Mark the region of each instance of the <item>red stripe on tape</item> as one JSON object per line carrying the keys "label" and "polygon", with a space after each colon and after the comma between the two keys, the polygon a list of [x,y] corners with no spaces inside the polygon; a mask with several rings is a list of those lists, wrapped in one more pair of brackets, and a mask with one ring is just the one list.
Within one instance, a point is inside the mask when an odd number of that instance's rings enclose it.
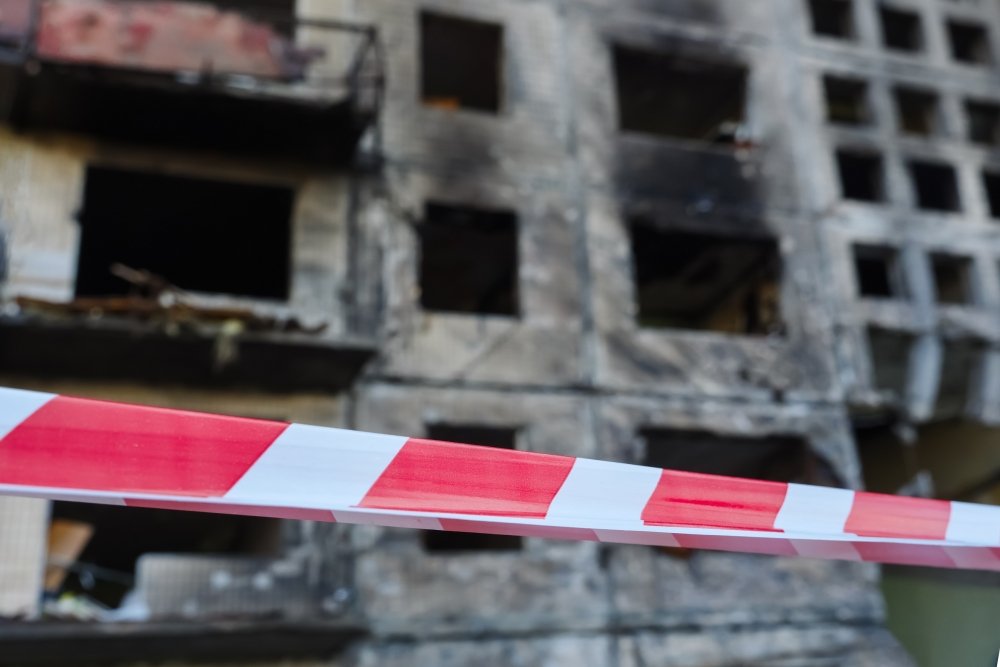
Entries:
{"label": "red stripe on tape", "polygon": [[125,505],[131,507],[161,509],[176,511],[190,511],[210,513],[220,513],[236,515],[311,521],[336,522],[333,513],[327,510],[250,505],[239,505],[223,503],[214,503],[170,501],[139,499],[125,499]]}
{"label": "red stripe on tape", "polygon": [[867,537],[882,537],[943,540],[946,536],[952,506],[949,501],[883,495],[869,492],[856,492],[854,502],[844,528],[844,532]]}
{"label": "red stripe on tape", "polygon": [[471,446],[410,438],[365,496],[359,506],[370,508],[433,512],[530,517],[544,518],[552,500],[569,474],[575,459],[568,457]]}
{"label": "red stripe on tape", "polygon": [[955,568],[956,564],[943,546],[931,545],[887,543],[865,542],[853,542],[854,546],[864,561],[882,563],[912,565],[946,568]]}
{"label": "red stripe on tape", "polygon": [[110,491],[120,494],[141,493],[205,497],[220,496],[229,490],[288,425],[282,423],[229,417],[62,397],[56,397],[43,406],[8,434],[0,443],[0,483],[59,488]]}
{"label": "red stripe on tape", "polygon": [[659,482],[641,515],[643,521],[649,525],[714,527],[721,528],[775,531],[774,522],[781,508],[787,493],[788,484],[664,470]]}
{"label": "red stripe on tape", "polygon": [[484,533],[525,537],[536,537],[554,539],[586,541],[599,541],[595,531],[588,529],[538,525],[510,524],[460,519],[443,519],[439,520],[443,530],[458,532]]}

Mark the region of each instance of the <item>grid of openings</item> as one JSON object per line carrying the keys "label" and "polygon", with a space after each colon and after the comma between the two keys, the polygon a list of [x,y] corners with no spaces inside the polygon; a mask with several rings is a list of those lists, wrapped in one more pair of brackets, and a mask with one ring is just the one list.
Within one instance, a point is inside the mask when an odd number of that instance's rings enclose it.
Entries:
{"label": "grid of openings", "polygon": [[[425,550],[432,553],[447,554],[475,551],[519,551],[522,547],[522,539],[517,536],[496,535],[458,532],[452,531],[422,531],[422,537]],[[476,425],[465,425],[436,423],[425,427],[428,439],[493,447],[512,450],[516,448],[517,430],[513,428],[505,428]]]}
{"label": "grid of openings", "polygon": [[421,12],[420,20],[421,97],[425,105],[446,109],[463,109],[494,113],[500,112],[502,93],[502,25],[427,12]]}
{"label": "grid of openings", "polygon": [[901,133],[919,136],[930,136],[940,133],[941,121],[939,99],[937,95],[927,90],[905,87],[896,87],[893,92],[897,115],[898,126]]}
{"label": "grid of openings", "polygon": [[76,285],[76,296],[125,295],[135,287],[118,276],[123,272],[112,268],[118,265],[149,272],[185,290],[284,300],[289,296],[290,282],[291,223],[295,191],[285,187],[219,181],[91,166],[86,171]]}
{"label": "grid of openings", "polygon": [[992,60],[992,55],[988,32],[985,25],[951,19],[946,23],[951,55],[956,62],[974,65],[989,65]]}
{"label": "grid of openings", "polygon": [[797,436],[780,436],[752,437],[732,435],[721,435],[709,432],[656,428],[641,429],[639,435],[645,446],[644,465],[687,472],[722,475],[782,482],[794,482],[833,486],[840,486],[831,468],[814,454],[806,441]]}
{"label": "grid of openings", "polygon": [[718,144],[732,144],[745,118],[747,80],[747,69],[737,64],[706,61],[664,53],[616,45],[613,49],[613,55],[620,130],[662,137],[683,139]]}
{"label": "grid of openings", "polygon": [[972,259],[968,257],[942,253],[933,253],[930,258],[937,302],[941,304],[968,304],[973,302]]}
{"label": "grid of openings", "polygon": [[852,3],[848,0],[809,0],[809,6],[812,30],[817,35],[841,39],[852,39],[855,33]]}
{"label": "grid of openings", "polygon": [[899,255],[897,249],[887,246],[858,244],[853,247],[853,252],[858,293],[860,296],[872,298],[899,298],[905,296],[900,268]]}
{"label": "grid of openings", "polygon": [[828,75],[823,80],[826,105],[827,120],[833,123],[849,125],[865,125],[871,123],[871,115],[868,97],[868,86],[865,81]]}
{"label": "grid of openings", "polygon": [[836,152],[837,168],[843,197],[846,199],[865,202],[880,202],[884,200],[884,186],[883,163],[882,159],[878,154],[842,149]]}
{"label": "grid of openings", "polygon": [[920,16],[915,12],[887,6],[880,6],[879,13],[882,42],[887,49],[904,52],[920,52],[923,48],[924,42],[923,31]]}
{"label": "grid of openings", "polygon": [[967,100],[965,104],[968,132],[968,140],[974,143],[992,146],[1000,143],[1000,105],[990,102],[974,100]]}
{"label": "grid of openings", "polygon": [[926,210],[947,212],[960,210],[961,206],[959,196],[955,170],[949,165],[935,162],[919,160],[912,160],[907,164],[916,204],[918,208]]}
{"label": "grid of openings", "polygon": [[738,238],[664,228],[649,221],[637,219],[630,223],[638,322],[641,327],[685,329],[756,335],[775,334],[782,332],[780,306],[780,254],[776,240],[768,238]]}
{"label": "grid of openings", "polygon": [[513,212],[434,203],[425,205],[425,218],[419,229],[421,252],[419,275],[421,303],[425,310],[471,314],[516,316],[519,310],[518,287],[518,231],[517,218]]}

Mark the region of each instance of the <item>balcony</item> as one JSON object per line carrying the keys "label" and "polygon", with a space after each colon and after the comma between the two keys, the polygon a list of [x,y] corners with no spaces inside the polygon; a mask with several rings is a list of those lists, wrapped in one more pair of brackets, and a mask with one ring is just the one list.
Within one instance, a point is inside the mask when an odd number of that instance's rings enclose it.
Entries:
{"label": "balcony", "polygon": [[0,0],[0,93],[2,118],[19,130],[75,132],[106,139],[144,145],[157,144],[215,151],[304,159],[325,164],[349,162],[362,134],[374,122],[381,99],[382,59],[374,27],[332,21],[236,12],[215,5],[184,2],[124,2],[120,0]]}

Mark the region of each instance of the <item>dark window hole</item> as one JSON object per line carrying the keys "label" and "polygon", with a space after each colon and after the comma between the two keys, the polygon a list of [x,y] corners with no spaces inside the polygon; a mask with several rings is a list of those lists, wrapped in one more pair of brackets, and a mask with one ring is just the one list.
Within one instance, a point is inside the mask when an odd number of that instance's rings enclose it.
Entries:
{"label": "dark window hole", "polygon": [[824,76],[824,88],[828,121],[835,123],[853,125],[864,125],[870,122],[870,108],[868,102],[868,84],[863,81],[832,76]]}
{"label": "dark window hole", "polygon": [[1000,105],[988,102],[974,101],[968,100],[965,105],[968,129],[968,139],[972,142],[991,146],[1000,143]]}
{"label": "dark window hole", "polygon": [[420,16],[421,96],[425,105],[446,109],[466,109],[494,113],[500,112],[502,91],[502,27],[498,24],[449,16],[423,11]]}
{"label": "dark window hole", "polygon": [[912,336],[903,333],[877,328],[868,328],[867,335],[872,373],[872,381],[875,389],[893,394],[898,400],[905,395],[909,370],[909,361],[913,340]]}
{"label": "dark window hole", "polygon": [[843,39],[852,39],[854,34],[854,25],[852,13],[852,6],[850,0],[809,0],[809,6],[813,33],[822,36]]}
{"label": "dark window hole", "polygon": [[917,52],[923,48],[923,37],[920,17],[918,13],[884,6],[879,9],[883,44],[889,49],[906,52]]}
{"label": "dark window hole", "polygon": [[984,171],[982,175],[983,184],[986,192],[990,215],[994,218],[1000,218],[1000,172]]}
{"label": "dark window hole", "polygon": [[838,171],[842,194],[845,199],[868,202],[879,202],[884,200],[884,182],[882,160],[879,155],[841,150],[836,153]]}
{"label": "dark window hole", "polygon": [[943,253],[936,253],[931,255],[931,263],[936,296],[938,303],[947,304],[964,304],[972,302],[972,258]]}
{"label": "dark window hole", "polygon": [[895,89],[894,93],[899,127],[903,133],[921,136],[929,136],[938,133],[940,123],[938,97],[934,94],[923,90],[901,87]]}
{"label": "dark window hole", "polygon": [[230,182],[91,166],[87,169],[82,211],[80,216],[81,234],[76,286],[76,296],[126,295],[135,287],[110,271],[116,263],[154,274],[185,290],[284,300],[288,298],[290,286],[291,223],[295,192],[287,187]]}
{"label": "dark window hole", "polygon": [[992,58],[988,32],[985,26],[978,24],[951,20],[947,24],[947,29],[953,60],[967,64],[986,65],[990,63]]}
{"label": "dark window hole", "polygon": [[842,482],[830,466],[814,453],[806,441],[801,437],[776,435],[758,437],[734,435],[722,435],[706,431],[678,430],[666,428],[644,428],[639,433],[645,448],[644,465],[686,472],[721,475],[780,482],[793,482],[831,486],[842,486]]}
{"label": "dark window hole", "polygon": [[738,65],[704,61],[616,45],[613,54],[620,128],[625,131],[718,144],[732,144],[737,138],[745,117],[747,69]]}
{"label": "dark window hole", "polygon": [[278,556],[281,548],[281,520],[274,519],[140,508],[55,502],[52,508],[52,526],[50,534],[50,565],[46,573],[46,593],[55,596],[67,593],[80,595],[112,608],[117,607],[134,584],[138,559],[146,554],[177,554]]}
{"label": "dark window hole", "polygon": [[664,229],[649,221],[633,220],[630,225],[639,325],[645,327],[687,329],[758,335],[781,333],[782,327],[780,307],[781,258],[777,242],[773,239],[749,238],[744,239],[693,232]]}
{"label": "dark window hole", "polygon": [[471,314],[516,316],[518,312],[518,279],[517,218],[513,212],[428,202],[425,208],[425,217],[419,229],[421,246],[420,281],[421,304],[425,310]]}
{"label": "dark window hole", "polygon": [[955,171],[950,165],[932,162],[918,161],[910,161],[908,167],[917,205],[920,209],[936,211],[958,211],[961,207]]}
{"label": "dark window hole", "polygon": [[894,298],[902,296],[903,292],[899,272],[898,250],[890,247],[858,244],[853,247],[856,278],[858,287],[858,291],[861,296],[879,298]]}

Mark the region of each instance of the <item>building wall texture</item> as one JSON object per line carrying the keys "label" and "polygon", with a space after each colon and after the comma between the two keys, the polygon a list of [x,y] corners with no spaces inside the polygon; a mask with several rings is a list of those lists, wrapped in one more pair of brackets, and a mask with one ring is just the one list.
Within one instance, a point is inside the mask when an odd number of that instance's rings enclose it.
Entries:
{"label": "building wall texture", "polygon": [[[995,151],[967,142],[965,99],[996,100],[996,66],[955,63],[946,31],[948,20],[981,24],[1000,53],[1000,9],[987,1],[895,0],[890,5],[920,16],[923,37],[920,52],[901,54],[884,48],[876,0],[847,1],[850,38],[814,35],[806,0],[299,0],[298,14],[374,24],[385,51],[386,87],[381,117],[362,142],[361,158],[378,166],[339,171],[296,162],[119,144],[85,137],[0,131],[0,215],[10,256],[5,299],[23,295],[59,300],[72,298],[84,168],[95,163],[217,178],[283,183],[296,189],[291,299],[279,309],[327,322],[329,337],[350,335],[377,344],[377,353],[354,385],[341,394],[171,387],[15,376],[0,378],[16,386],[417,436],[436,423],[516,428],[518,448],[637,463],[646,457],[643,429],[673,429],[743,437],[793,436],[802,439],[840,484],[862,485],[849,410],[891,407],[915,424],[940,410],[949,349],[971,346],[977,368],[1000,364],[1000,252],[981,172],[998,163]],[[912,664],[887,630],[874,565],[703,552],[677,555],[648,548],[525,539],[521,550],[456,554],[429,552],[417,531],[362,527],[349,532],[357,607],[372,632],[328,665],[609,665],[614,667],[776,665],[804,667]],[[775,238],[782,262],[780,334],[757,337],[639,326],[628,221],[639,215],[666,227]],[[743,64],[747,72],[745,149],[726,150],[620,131],[612,45]],[[427,201],[514,211],[517,221],[519,317],[429,312],[420,304],[420,224]],[[497,114],[439,108],[420,101],[419,16],[425,11],[502,25],[502,101]],[[896,250],[904,288],[894,299],[859,298],[852,246],[858,242]],[[865,203],[844,199],[835,156],[839,148],[881,156],[885,200]],[[921,210],[907,165],[916,158],[955,168],[960,211]],[[828,123],[822,83],[827,74],[865,81],[869,122],[853,128]],[[931,137],[901,136],[892,94],[901,85],[938,94],[940,121]],[[953,412],[990,424],[1000,415],[1000,374],[968,372],[955,379],[964,400]],[[968,256],[975,294],[968,304],[942,304],[936,296],[932,254]],[[876,370],[872,329],[899,336],[898,367]],[[878,386],[880,372],[902,378],[897,388]]]}

